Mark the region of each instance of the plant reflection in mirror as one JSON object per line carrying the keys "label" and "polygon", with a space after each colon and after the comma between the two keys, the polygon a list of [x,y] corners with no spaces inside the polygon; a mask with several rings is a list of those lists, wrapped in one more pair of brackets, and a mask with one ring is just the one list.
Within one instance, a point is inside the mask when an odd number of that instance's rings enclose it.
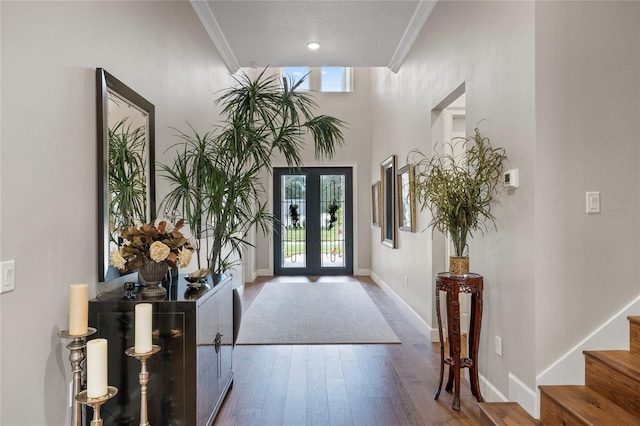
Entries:
{"label": "plant reflection in mirror", "polygon": [[109,204],[110,218],[112,222],[110,226],[112,238],[125,227],[147,222],[146,191],[147,184],[145,155],[146,134],[144,125],[132,130],[131,124],[127,122],[128,118],[124,118],[108,129],[108,150],[109,166],[108,170]]}

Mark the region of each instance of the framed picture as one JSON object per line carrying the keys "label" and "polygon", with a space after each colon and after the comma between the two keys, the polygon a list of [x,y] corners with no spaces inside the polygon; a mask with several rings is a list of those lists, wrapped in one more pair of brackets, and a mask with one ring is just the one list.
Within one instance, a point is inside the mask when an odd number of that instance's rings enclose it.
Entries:
{"label": "framed picture", "polygon": [[382,232],[382,243],[387,246],[392,248],[396,248],[397,235],[396,218],[396,156],[392,155],[381,163],[381,206],[382,206],[380,215]]}
{"label": "framed picture", "polygon": [[379,227],[380,225],[380,181],[378,181],[372,185],[371,191],[371,195],[372,205],[371,204],[372,212],[372,225]]}
{"label": "framed picture", "polygon": [[397,179],[397,188],[398,198],[397,196],[398,229],[401,231],[415,232],[416,228],[416,210],[415,195],[411,190],[415,177],[414,165],[408,164],[398,170]]}

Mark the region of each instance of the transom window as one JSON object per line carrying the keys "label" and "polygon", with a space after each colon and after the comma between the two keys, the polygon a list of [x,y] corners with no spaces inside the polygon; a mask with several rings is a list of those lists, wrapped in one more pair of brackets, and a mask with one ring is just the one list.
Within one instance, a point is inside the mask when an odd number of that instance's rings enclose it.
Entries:
{"label": "transom window", "polygon": [[298,89],[302,90],[312,90],[324,92],[351,92],[353,85],[353,69],[350,67],[283,67],[280,72],[285,76],[292,78],[296,82],[303,77],[308,74],[307,78]]}

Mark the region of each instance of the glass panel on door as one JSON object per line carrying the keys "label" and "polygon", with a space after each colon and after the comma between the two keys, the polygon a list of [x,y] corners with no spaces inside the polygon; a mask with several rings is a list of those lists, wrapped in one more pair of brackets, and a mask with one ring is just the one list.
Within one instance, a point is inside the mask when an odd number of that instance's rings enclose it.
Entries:
{"label": "glass panel on door", "polygon": [[307,206],[306,197],[306,184],[307,180],[305,175],[283,175],[281,178],[281,238],[281,268],[304,268],[307,266],[306,259],[307,247],[306,238],[307,234],[306,229],[306,210]]}
{"label": "glass panel on door", "polygon": [[274,195],[279,198],[274,204],[274,215],[279,222],[274,240],[274,274],[279,275],[328,275],[351,274],[353,270],[353,243],[351,169],[347,168],[303,168],[293,171],[289,169],[274,168]]}
{"label": "glass panel on door", "polygon": [[344,219],[345,201],[345,175],[328,175],[320,174],[320,180],[321,190],[320,194],[321,222],[320,226],[321,232],[321,267],[326,268],[345,267],[345,223]]}

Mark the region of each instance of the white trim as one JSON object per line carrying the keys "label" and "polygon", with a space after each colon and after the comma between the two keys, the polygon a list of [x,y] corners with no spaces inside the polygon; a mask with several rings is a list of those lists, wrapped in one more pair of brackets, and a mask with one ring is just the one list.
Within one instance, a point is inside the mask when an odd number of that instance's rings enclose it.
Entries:
{"label": "white trim", "polygon": [[370,272],[370,276],[372,279],[392,300],[409,318],[416,327],[428,338],[430,342],[439,342],[439,337],[438,328],[433,328],[412,308],[399,296],[379,277],[374,272]]}
{"label": "white trim", "polygon": [[257,272],[257,276],[273,276],[273,274],[272,270],[266,269],[258,269]]}
{"label": "white trim", "polygon": [[408,25],[406,30],[391,59],[388,67],[392,72],[397,73],[401,66],[410,49],[436,4],[438,0],[422,0],[417,7]]}
{"label": "white trim", "polygon": [[[608,337],[616,333],[619,327],[614,328],[610,327],[617,321],[621,322],[627,325],[621,328],[624,330],[624,342],[622,345],[628,349],[629,345],[628,336],[628,323],[627,316],[640,315],[640,295],[636,298],[575,346],[540,373],[536,377],[538,384],[556,384],[547,382],[550,376],[554,376],[554,370],[565,369],[563,365],[573,355],[577,353],[582,357],[582,351],[594,348],[595,341],[603,331],[606,331],[604,338],[609,341]],[[580,362],[578,367],[582,371],[584,367],[583,362]],[[620,343],[610,343],[615,345],[620,346]],[[605,328],[612,328],[608,332]],[[582,381],[584,381],[584,374],[582,374]],[[561,383],[567,384],[565,381]]]}
{"label": "white trim", "polygon": [[370,276],[370,269],[354,269],[354,275],[357,276]]}
{"label": "white trim", "polygon": [[208,2],[201,0],[189,0],[192,6],[211,39],[218,50],[230,73],[233,74],[237,72],[240,68],[240,66],[215,18],[215,17],[209,6]]}
{"label": "white trim", "polygon": [[517,402],[531,415],[537,418],[536,410],[537,398],[536,392],[529,387],[515,375],[511,373],[508,374],[509,383],[508,387],[509,401],[513,401]]}
{"label": "white trim", "polygon": [[627,317],[640,315],[640,296],[637,297],[572,348],[536,376],[536,400],[534,417],[538,417],[540,399],[539,386],[561,384],[567,385],[584,384],[584,350],[617,349],[629,349],[629,322]]}
{"label": "white trim", "polygon": [[486,402],[507,402],[508,400],[488,379],[481,374],[478,374],[479,378],[479,385],[481,393]]}

